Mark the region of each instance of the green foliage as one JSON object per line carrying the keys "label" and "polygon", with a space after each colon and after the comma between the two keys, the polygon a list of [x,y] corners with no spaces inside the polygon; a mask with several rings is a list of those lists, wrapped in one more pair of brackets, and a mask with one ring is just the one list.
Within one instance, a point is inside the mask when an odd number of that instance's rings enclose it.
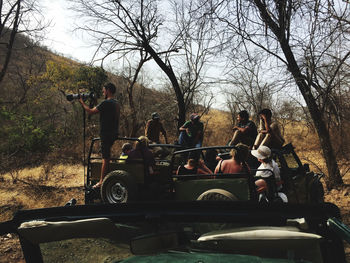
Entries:
{"label": "green foliage", "polygon": [[102,94],[102,88],[101,90],[102,85],[106,82],[108,77],[107,77],[106,73],[102,68],[98,67],[94,67],[80,66],[80,67],[76,69],[74,73],[75,79],[74,81],[79,89],[79,90],[83,89],[87,89],[91,92],[94,92],[99,98]]}
{"label": "green foliage", "polygon": [[2,126],[2,131],[1,137],[7,138],[7,143],[1,145],[2,151],[10,153],[14,153],[19,151],[34,152],[43,151],[47,151],[50,143],[49,136],[51,131],[49,127],[40,127],[37,120],[31,115],[19,115],[14,112],[10,111],[3,106],[0,110],[0,114]]}

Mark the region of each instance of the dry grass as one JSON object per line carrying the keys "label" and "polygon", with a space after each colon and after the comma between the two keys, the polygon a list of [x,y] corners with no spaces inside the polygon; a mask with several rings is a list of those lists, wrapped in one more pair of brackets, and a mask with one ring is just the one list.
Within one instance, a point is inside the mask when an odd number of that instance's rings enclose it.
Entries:
{"label": "dry grass", "polygon": [[3,221],[9,219],[13,216],[13,212],[19,209],[27,209],[48,207],[57,206],[62,206],[73,197],[77,199],[79,203],[83,204],[83,183],[84,185],[83,169],[82,165],[68,165],[60,164],[56,165],[44,164],[39,167],[29,168],[4,174],[2,176],[2,182],[0,186],[0,207],[1,211],[0,220]]}

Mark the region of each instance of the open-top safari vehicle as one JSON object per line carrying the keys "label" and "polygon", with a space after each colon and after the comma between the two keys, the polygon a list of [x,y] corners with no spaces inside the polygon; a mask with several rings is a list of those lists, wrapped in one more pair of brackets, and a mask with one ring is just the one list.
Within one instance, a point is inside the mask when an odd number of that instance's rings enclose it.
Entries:
{"label": "open-top safari vehicle", "polygon": [[[154,170],[154,174],[150,175],[143,160],[123,160],[116,158],[111,158],[110,170],[104,179],[101,189],[96,190],[90,187],[100,179],[101,157],[92,155],[93,151],[99,139],[93,139],[89,150],[87,171],[85,177],[85,203],[103,202],[108,203],[120,203],[132,201],[161,200],[200,200],[223,199],[245,201],[249,200],[258,202],[258,195],[254,182],[254,175],[258,166],[256,158],[252,156],[247,160],[251,171],[239,174],[201,175],[176,175],[177,167],[186,162],[188,156],[194,152],[203,159],[207,166],[214,171],[216,164],[214,156],[218,155],[222,158],[229,158],[228,152],[236,146],[216,146],[188,149],[182,149],[179,145],[157,144],[152,144],[148,147],[153,153],[156,163]],[[308,165],[303,165],[296,154],[292,145],[289,144],[278,150],[272,148],[272,155],[280,167],[283,184],[283,191],[287,196],[290,203],[318,203],[323,202],[323,189],[320,181],[321,175],[309,171]],[[276,192],[270,191],[269,201],[279,200]],[[124,141],[133,141],[138,140],[131,138],[118,138]]]}
{"label": "open-top safari vehicle", "polygon": [[0,224],[0,235],[15,233],[19,237],[24,257],[27,263],[56,262],[113,262],[117,263],[172,262],[233,262],[290,263],[294,262],[333,263],[346,263],[343,240],[350,241],[350,229],[340,221],[339,209],[334,205],[326,203],[316,205],[304,204],[273,204],[266,206],[251,202],[199,202],[174,202],[109,204],[62,207],[18,211],[12,220]]}

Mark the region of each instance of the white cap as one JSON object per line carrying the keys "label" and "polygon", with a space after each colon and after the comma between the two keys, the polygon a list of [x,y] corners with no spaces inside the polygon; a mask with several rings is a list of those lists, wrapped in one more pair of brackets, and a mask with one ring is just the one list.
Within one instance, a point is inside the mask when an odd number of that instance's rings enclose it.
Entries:
{"label": "white cap", "polygon": [[263,159],[262,160],[270,157],[271,155],[271,151],[269,147],[262,145],[260,146],[259,146],[257,150],[253,150],[252,149],[251,154],[254,156],[259,159]]}

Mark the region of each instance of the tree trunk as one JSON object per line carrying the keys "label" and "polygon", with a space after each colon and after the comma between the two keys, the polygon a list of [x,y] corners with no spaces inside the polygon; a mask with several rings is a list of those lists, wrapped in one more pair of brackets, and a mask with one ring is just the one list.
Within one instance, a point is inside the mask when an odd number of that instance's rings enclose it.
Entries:
{"label": "tree trunk", "polygon": [[145,49],[152,57],[165,74],[166,74],[171,82],[176,95],[178,107],[178,118],[177,123],[178,129],[183,125],[186,119],[186,108],[183,94],[180,88],[179,84],[175,75],[171,67],[167,66],[159,56],[153,49],[153,48],[148,45],[145,45]]}
{"label": "tree trunk", "polygon": [[[5,60],[3,64],[3,66],[0,72],[0,83],[1,83],[4,77],[10,61],[11,56],[14,43],[16,35],[18,31],[19,18],[21,9],[21,3],[20,1],[16,1],[18,2],[14,5],[18,5],[17,6],[15,17],[13,24],[12,30],[10,36],[9,42],[7,45],[7,51],[5,56]],[[0,7],[2,7],[2,3],[1,2]]]}
{"label": "tree trunk", "polygon": [[296,82],[298,87],[302,94],[306,102],[309,111],[317,132],[321,148],[325,159],[328,172],[328,175],[325,179],[327,188],[330,189],[343,184],[333,147],[331,142],[330,135],[323,117],[323,115],[318,106],[315,99],[312,94],[311,87],[307,84],[306,80],[303,76],[291,50],[289,45],[284,41],[280,41],[282,49],[288,62],[288,68],[292,74]]}
{"label": "tree trunk", "polygon": [[[319,106],[311,91],[311,86],[306,81],[306,79],[303,75],[296,61],[286,36],[286,30],[290,29],[285,27],[285,23],[278,24],[272,19],[264,2],[259,0],[253,0],[259,10],[263,20],[275,35],[279,42],[285,57],[288,63],[288,68],[296,82],[296,83],[304,98],[315,126],[326,163],[328,172],[328,176],[326,178],[326,183],[328,190],[336,186],[344,184],[343,183],[333,148],[331,143],[330,136],[328,129]],[[286,12],[279,12],[279,21],[285,21],[286,17],[284,17],[285,13]]]}

